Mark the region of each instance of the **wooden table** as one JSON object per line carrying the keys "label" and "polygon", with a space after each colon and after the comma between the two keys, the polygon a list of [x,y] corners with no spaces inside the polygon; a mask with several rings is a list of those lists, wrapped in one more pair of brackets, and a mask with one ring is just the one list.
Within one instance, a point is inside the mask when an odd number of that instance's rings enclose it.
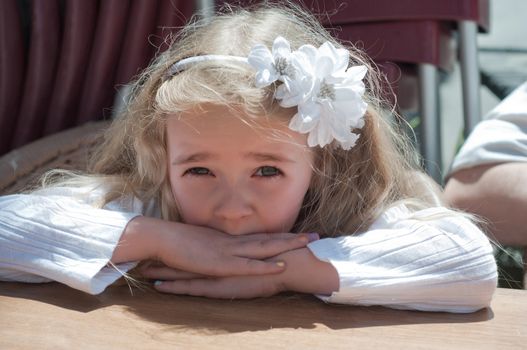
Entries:
{"label": "wooden table", "polygon": [[0,283],[0,349],[159,349],[163,348],[184,349],[368,349],[376,348],[392,349],[527,349],[527,291],[498,289],[491,307],[471,314],[430,313],[393,310],[381,307],[358,307],[326,304],[309,295],[281,295],[270,298],[231,301],[158,294],[150,290],[134,290],[132,296],[127,286],[112,287],[99,296],[91,296],[56,283],[36,284]]}

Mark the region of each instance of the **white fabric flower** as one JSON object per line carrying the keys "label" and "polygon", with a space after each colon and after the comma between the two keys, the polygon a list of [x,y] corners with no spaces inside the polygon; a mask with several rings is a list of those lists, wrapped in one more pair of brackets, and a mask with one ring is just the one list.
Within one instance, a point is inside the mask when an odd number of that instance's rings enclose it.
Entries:
{"label": "white fabric flower", "polygon": [[207,55],[190,57],[175,63],[168,71],[170,77],[194,64],[209,61],[227,61],[247,64],[256,70],[255,83],[257,87],[266,87],[278,81],[283,82],[276,89],[274,97],[278,100],[281,106],[286,108],[297,106],[297,112],[291,120],[289,125],[290,129],[302,133],[309,133],[307,141],[310,147],[318,146],[323,147],[334,140],[338,141],[341,147],[347,150],[354,146],[359,136],[351,131],[364,125],[363,119],[368,104],[362,99],[366,88],[362,81],[368,69],[362,65],[348,68],[349,60],[349,52],[344,49],[338,49],[328,41],[317,48],[311,45],[304,45],[292,52],[288,41],[280,36],[273,41],[272,50],[260,44],[254,46],[247,57],[223,55]]}
{"label": "white fabric flower", "polygon": [[285,93],[279,97],[289,106],[291,101],[297,101],[300,94],[304,97],[298,103],[298,111],[292,119],[289,126],[292,130],[302,133],[309,133],[308,140],[308,145],[312,147],[318,145],[322,147],[330,143],[335,139],[340,143],[341,147],[347,150],[354,146],[359,136],[352,132],[352,128],[361,128],[364,124],[363,117],[366,111],[367,105],[362,97],[365,90],[363,79],[367,71],[366,66],[358,66],[347,68],[349,61],[347,49],[336,49],[331,43],[327,42],[317,49],[309,45],[303,46],[292,55],[292,63],[298,72],[300,84],[291,84],[291,88],[305,89],[301,92],[291,91],[290,95]]}
{"label": "white fabric flower", "polygon": [[251,50],[247,59],[249,64],[257,70],[256,75],[256,87],[264,87],[269,85],[278,80],[282,81],[287,86],[289,86],[289,82],[294,78],[294,73],[293,68],[290,64],[291,51],[289,42],[279,35],[273,42],[272,52],[265,46],[261,44],[255,45]]}

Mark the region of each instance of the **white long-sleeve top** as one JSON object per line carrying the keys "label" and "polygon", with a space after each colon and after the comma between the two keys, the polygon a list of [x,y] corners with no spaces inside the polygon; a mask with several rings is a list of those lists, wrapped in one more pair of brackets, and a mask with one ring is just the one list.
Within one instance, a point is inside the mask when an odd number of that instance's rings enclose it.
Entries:
{"label": "white long-sleeve top", "polygon": [[527,162],[527,82],[524,82],[487,114],[477,125],[471,133],[456,156],[451,166],[450,174],[463,169],[486,164],[510,162]]}
{"label": "white long-sleeve top", "polygon": [[[333,265],[339,274],[340,288],[330,296],[318,296],[328,302],[361,305],[382,305],[394,308],[430,311],[471,312],[489,306],[497,281],[497,270],[491,246],[485,235],[466,218],[441,207],[432,208],[412,213],[402,204],[387,210],[364,232],[350,236],[320,239],[307,245],[316,257]],[[135,261],[111,266],[110,260],[127,223],[137,215],[159,217],[159,212],[153,205],[145,205],[135,198],[116,200],[99,209],[95,204],[104,196],[104,188],[76,188],[56,187],[29,194],[22,194],[0,197],[0,280],[7,281],[36,282],[57,281],[91,294],[98,294],[136,265]]]}

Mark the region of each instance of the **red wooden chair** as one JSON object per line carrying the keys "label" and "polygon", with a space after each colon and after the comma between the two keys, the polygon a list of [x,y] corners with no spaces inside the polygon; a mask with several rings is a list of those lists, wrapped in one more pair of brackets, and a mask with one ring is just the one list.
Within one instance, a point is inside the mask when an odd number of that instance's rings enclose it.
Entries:
{"label": "red wooden chair", "polygon": [[418,89],[403,90],[399,89],[396,82],[391,81],[399,100],[415,100],[414,94],[418,93],[418,103],[421,121],[420,134],[420,142],[421,152],[425,161],[424,165],[427,172],[440,183],[441,179],[441,161],[440,122],[438,112],[438,84],[437,69],[448,71],[452,69],[454,61],[454,54],[451,48],[452,32],[446,23],[432,20],[414,20],[410,21],[398,21],[370,22],[346,24],[341,25],[341,30],[335,32],[340,39],[347,40],[364,49],[369,56],[376,62],[394,62],[398,64],[405,75],[417,75]]}
{"label": "red wooden chair", "polygon": [[[306,3],[315,11],[324,10],[332,14],[327,22],[332,26],[342,26],[345,38],[353,41],[360,40],[374,58],[376,54],[372,49],[380,51],[379,55],[389,56],[384,58],[396,62],[408,62],[417,64],[419,68],[420,96],[420,104],[422,123],[422,153],[428,161],[425,166],[430,174],[439,181],[441,177],[437,165],[441,164],[439,125],[437,110],[437,86],[436,67],[445,68],[441,63],[441,56],[434,60],[434,55],[449,55],[447,46],[440,43],[427,47],[424,36],[428,36],[430,40],[442,40],[438,35],[448,29],[456,31],[459,37],[459,57],[462,75],[464,116],[465,122],[464,134],[468,134],[481,118],[480,99],[479,95],[480,77],[477,53],[477,30],[485,31],[489,30],[489,0],[367,0],[326,1],[318,0]],[[414,26],[416,40],[412,40],[410,32],[405,34],[393,26],[395,22],[405,25],[409,31]],[[432,30],[432,24],[422,33],[416,33],[422,30],[422,21],[434,21],[439,30]],[[422,52],[424,50],[432,50],[429,56]],[[432,52],[437,46],[442,52]],[[383,46],[378,44],[382,40]],[[399,39],[395,33],[400,34]]]}
{"label": "red wooden chair", "polygon": [[477,56],[476,37],[478,29],[484,32],[489,31],[490,0],[400,0],[396,1],[388,0],[357,0],[333,1],[314,0],[306,2],[315,10],[324,9],[329,12],[335,12],[330,18],[331,25],[345,25],[369,22],[402,21],[413,21],[430,20],[444,22],[459,33],[459,57],[462,69],[465,112],[466,120],[466,134],[470,131],[480,118],[478,90],[479,86],[479,73]]}

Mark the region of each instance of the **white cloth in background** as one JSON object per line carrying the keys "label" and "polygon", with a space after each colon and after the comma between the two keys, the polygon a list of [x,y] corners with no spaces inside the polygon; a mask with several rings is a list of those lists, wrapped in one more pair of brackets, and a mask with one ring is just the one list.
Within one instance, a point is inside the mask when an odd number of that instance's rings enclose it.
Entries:
{"label": "white cloth in background", "polygon": [[491,111],[484,118],[474,129],[456,156],[454,160],[449,173],[479,165],[507,162],[527,162],[527,81],[516,89]]}
{"label": "white cloth in background", "polygon": [[[332,263],[339,275],[341,289],[332,296],[318,296],[327,302],[363,305],[382,305],[394,308],[431,311],[470,312],[489,306],[497,281],[497,270],[490,243],[484,234],[464,216],[441,207],[432,208],[412,213],[403,205],[397,205],[380,216],[367,231],[356,235],[322,239],[309,244],[309,248],[319,259]],[[100,209],[95,206],[105,194],[103,186],[87,188],[51,188],[31,194],[23,194],[0,197],[0,281],[44,282],[54,280],[91,294],[98,294],[137,264],[132,262],[113,267],[108,265],[114,250],[127,223],[137,215],[159,217],[159,212],[153,205],[145,206],[135,198],[117,200]]]}

